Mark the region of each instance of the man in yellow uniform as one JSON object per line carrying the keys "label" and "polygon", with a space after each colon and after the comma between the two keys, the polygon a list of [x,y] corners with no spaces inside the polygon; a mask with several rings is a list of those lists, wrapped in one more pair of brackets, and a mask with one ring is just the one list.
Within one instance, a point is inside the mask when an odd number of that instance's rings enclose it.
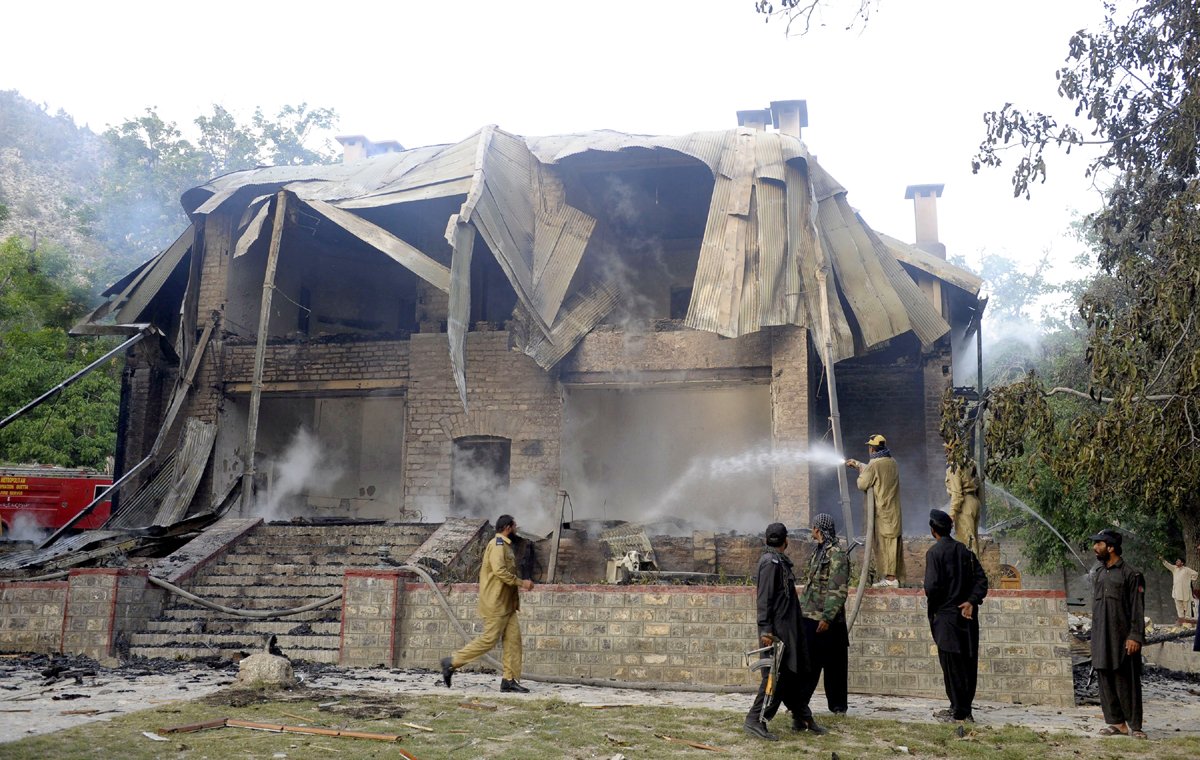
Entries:
{"label": "man in yellow uniform", "polygon": [[862,492],[873,491],[875,505],[875,511],[873,555],[876,577],[883,577],[873,585],[879,587],[898,587],[904,576],[901,534],[902,528],[898,466],[889,449],[884,436],[877,434],[870,437],[866,442],[871,460],[865,464],[852,459],[847,460],[846,465],[858,471],[857,486]]}
{"label": "man in yellow uniform", "polygon": [[497,518],[495,539],[487,544],[483,555],[480,573],[478,611],[484,622],[484,631],[465,646],[440,662],[444,684],[449,688],[454,670],[488,653],[498,642],[503,645],[501,692],[528,693],[528,689],[520,684],[523,651],[517,614],[519,607],[519,590],[530,591],[534,585],[531,579],[519,580],[511,538],[517,529],[514,518],[506,514]]}
{"label": "man in yellow uniform", "polygon": [[979,481],[975,462],[967,457],[962,465],[955,461],[951,447],[947,446],[947,467],[945,477],[945,487],[950,498],[949,513],[953,523],[953,529],[955,538],[973,552],[978,554],[979,543],[978,534],[978,525],[980,502],[978,497]]}

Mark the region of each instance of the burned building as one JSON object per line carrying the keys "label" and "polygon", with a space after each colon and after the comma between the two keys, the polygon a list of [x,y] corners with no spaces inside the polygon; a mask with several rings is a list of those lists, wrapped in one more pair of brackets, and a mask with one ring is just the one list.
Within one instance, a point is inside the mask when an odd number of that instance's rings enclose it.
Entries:
{"label": "burned building", "polygon": [[[918,246],[873,231],[851,205],[846,191],[808,152],[799,135],[807,120],[804,101],[780,101],[761,111],[739,112],[740,128],[667,137],[598,132],[530,138],[487,127],[457,143],[405,150],[398,145],[345,137],[346,161],[339,165],[258,168],[220,177],[182,196],[191,225],[171,247],[115,284],[80,330],[113,331],[151,322],[163,335],[132,350],[124,378],[118,474],[153,459],[138,475],[144,490],[160,474],[178,515],[231,508],[231,514],[439,521],[449,515],[492,516],[510,510],[529,528],[549,529],[565,516],[652,521],[676,518],[706,529],[756,530],[772,518],[802,526],[816,504],[837,512],[836,465],[810,456],[816,443],[832,444],[831,417],[839,417],[847,454],[858,455],[868,434],[885,432],[905,472],[904,497],[914,513],[943,502],[940,397],[952,378],[952,351],[978,310],[979,279],[948,263],[936,236],[936,185],[909,188],[918,212]],[[117,511],[137,510],[139,500],[124,495]]]}

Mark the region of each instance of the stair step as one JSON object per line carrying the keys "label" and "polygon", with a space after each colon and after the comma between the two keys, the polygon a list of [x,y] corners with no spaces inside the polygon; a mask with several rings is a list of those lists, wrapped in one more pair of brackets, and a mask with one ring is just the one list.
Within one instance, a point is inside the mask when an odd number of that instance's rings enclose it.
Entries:
{"label": "stair step", "polygon": [[[333,566],[370,566],[383,564],[379,553],[358,554],[308,552],[290,553],[235,553],[231,552],[217,566],[237,563],[255,565],[267,565],[286,564],[304,566],[319,564]],[[321,561],[314,564],[314,559]]]}
{"label": "stair step", "polygon": [[211,574],[247,575],[262,576],[267,575],[296,576],[320,576],[341,577],[346,569],[345,565],[324,564],[320,565],[270,562],[256,563],[242,562],[233,563],[219,562],[197,575],[201,579]]}
{"label": "stair step", "polygon": [[[243,618],[226,613],[197,606],[187,605],[176,605],[164,610],[159,620],[176,621],[212,621],[219,622],[228,621],[255,620],[250,618]],[[286,622],[293,621],[297,624],[304,622],[314,623],[319,622],[330,622],[341,621],[341,607],[336,603],[330,605],[307,612],[293,614],[278,618],[272,618],[271,622]]]}
{"label": "stair step", "polygon": [[205,599],[230,606],[226,600],[233,600],[253,598],[286,598],[293,601],[287,606],[298,606],[296,600],[316,600],[342,591],[342,584],[310,585],[271,585],[267,584],[254,586],[205,584],[192,586],[189,591]]}
{"label": "stair step", "polygon": [[[151,658],[161,658],[179,660],[189,660],[210,657],[214,654],[224,651],[237,651],[245,648],[233,647],[227,650],[218,647],[216,652],[206,647],[174,646],[130,646],[130,654],[136,657]],[[287,657],[293,661],[300,661],[337,664],[340,650],[335,649],[310,649],[286,650]]]}
{"label": "stair step", "polygon": [[292,635],[288,633],[301,624],[307,625],[315,636],[340,636],[341,626],[340,622],[273,621],[242,619],[220,619],[222,620],[202,621],[158,620],[149,622],[142,633],[155,634],[177,634],[196,633],[195,628],[197,622],[203,622],[205,626],[204,633],[260,634]]}
{"label": "stair step", "polygon": [[[134,633],[129,636],[130,646],[178,646],[182,645],[201,646],[208,644],[217,649],[228,648],[258,650],[263,650],[263,635],[250,633],[219,634],[195,633]],[[277,636],[277,646],[286,653],[290,650],[338,649],[340,636],[295,636],[283,634]]]}
{"label": "stair step", "polygon": [[258,573],[250,574],[241,574],[219,573],[203,574],[199,581],[205,585],[226,586],[318,586],[323,588],[341,585],[343,570],[336,575],[307,573],[269,574]]}

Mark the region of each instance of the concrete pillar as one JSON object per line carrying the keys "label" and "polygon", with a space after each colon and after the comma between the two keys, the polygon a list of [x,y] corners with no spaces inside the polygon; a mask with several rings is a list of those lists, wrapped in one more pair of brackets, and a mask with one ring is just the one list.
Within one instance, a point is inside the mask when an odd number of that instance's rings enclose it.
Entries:
{"label": "concrete pillar", "polygon": [[342,625],[339,650],[339,665],[346,666],[369,667],[377,666],[392,667],[398,662],[396,648],[400,631],[401,601],[404,590],[403,572],[398,570],[371,570],[345,570],[342,603]]}
{"label": "concrete pillar", "polygon": [[114,663],[119,641],[145,628],[147,622],[162,611],[163,592],[148,583],[148,569],[85,568],[71,570],[68,579],[67,598],[63,622],[62,649],[64,653],[89,656],[105,664]]}
{"label": "concrete pillar", "polygon": [[944,484],[945,458],[940,431],[942,397],[946,388],[952,386],[952,359],[949,337],[939,340],[923,358],[924,454],[928,476],[927,490],[930,507],[942,507],[948,500]]}

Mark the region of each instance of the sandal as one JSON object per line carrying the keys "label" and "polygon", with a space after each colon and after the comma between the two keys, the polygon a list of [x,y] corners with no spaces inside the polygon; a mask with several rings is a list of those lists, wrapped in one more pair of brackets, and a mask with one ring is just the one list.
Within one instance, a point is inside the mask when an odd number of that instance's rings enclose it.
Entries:
{"label": "sandal", "polygon": [[1126,735],[1126,732],[1122,731],[1114,725],[1107,725],[1098,731],[1098,735],[1105,736]]}
{"label": "sandal", "polygon": [[1143,731],[1138,730],[1130,732],[1130,736],[1137,739],[1148,739],[1147,734]]}

